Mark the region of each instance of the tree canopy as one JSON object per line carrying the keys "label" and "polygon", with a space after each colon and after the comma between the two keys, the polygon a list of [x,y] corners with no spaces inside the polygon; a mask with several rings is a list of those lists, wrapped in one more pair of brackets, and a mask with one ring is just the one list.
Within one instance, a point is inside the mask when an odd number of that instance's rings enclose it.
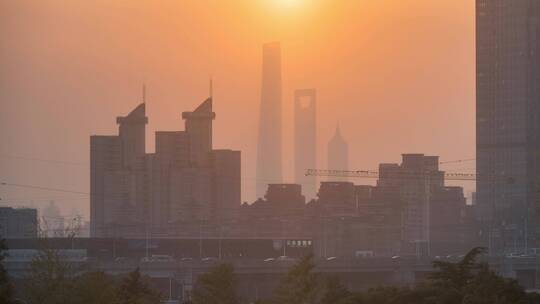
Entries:
{"label": "tree canopy", "polygon": [[13,300],[13,288],[11,283],[7,272],[4,266],[3,262],[5,258],[5,254],[7,247],[3,238],[0,242],[0,304],[11,304]]}
{"label": "tree canopy", "polygon": [[232,265],[228,264],[220,264],[212,268],[208,273],[200,275],[193,291],[193,304],[237,304],[239,301],[236,292],[236,281],[234,277],[234,269]]}

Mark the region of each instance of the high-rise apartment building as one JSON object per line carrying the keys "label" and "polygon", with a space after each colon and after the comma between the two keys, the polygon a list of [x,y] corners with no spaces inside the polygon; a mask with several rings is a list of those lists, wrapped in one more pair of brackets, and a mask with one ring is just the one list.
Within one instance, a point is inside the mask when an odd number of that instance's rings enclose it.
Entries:
{"label": "high-rise apartment building", "polygon": [[402,164],[380,164],[379,169],[379,178],[377,182],[377,192],[384,191],[390,198],[394,193],[399,200],[402,206],[395,206],[402,210],[402,239],[404,242],[404,251],[408,246],[411,250],[419,250],[420,247],[413,248],[419,244],[429,252],[429,246],[431,226],[431,204],[434,193],[438,191],[444,187],[444,172],[439,170],[439,160],[438,156],[426,156],[423,154],[402,154]]}
{"label": "high-rise apartment building", "polygon": [[256,193],[257,197],[263,197],[266,191],[267,184],[274,183],[280,183],[282,179],[282,98],[281,51],[279,42],[263,44],[262,82],[258,140],[256,184]]}
{"label": "high-rise apartment building", "polygon": [[147,121],[144,104],[140,105],[127,116],[119,118],[120,131],[118,136],[91,136],[91,237],[140,237],[150,234],[156,236],[173,236],[182,232],[183,225],[199,225],[202,221],[217,223],[230,220],[240,206],[241,198],[241,157],[239,151],[225,150],[213,150],[212,145],[212,122],[215,117],[212,107],[212,99],[208,98],[192,112],[185,112],[181,115],[185,121],[185,131],[156,131],[156,143],[155,154],[146,154],[144,148],[145,137],[144,126]]}
{"label": "high-rise apartment building", "polygon": [[296,183],[302,185],[303,191],[305,195],[308,199],[315,198],[317,190],[316,187],[316,176],[305,176],[306,169],[316,168],[317,147],[316,146],[316,93],[315,89],[303,89],[295,91],[294,116],[294,131],[295,179]]}
{"label": "high-rise apartment building", "polygon": [[484,228],[483,233],[485,244],[494,253],[524,252],[528,248],[534,247],[536,224],[536,201],[538,178],[536,162],[540,144],[540,2],[535,0],[476,0],[476,95],[476,128],[477,172],[479,176],[477,184],[477,200],[479,215]]}

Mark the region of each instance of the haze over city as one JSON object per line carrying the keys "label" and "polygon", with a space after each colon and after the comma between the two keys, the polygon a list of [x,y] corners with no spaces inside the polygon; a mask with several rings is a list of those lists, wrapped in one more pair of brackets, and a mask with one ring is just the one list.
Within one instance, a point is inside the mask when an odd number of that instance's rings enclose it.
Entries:
{"label": "haze over city", "polygon": [[[349,169],[376,169],[381,162],[399,162],[401,153],[423,153],[440,156],[442,161],[475,159],[475,81],[474,2],[462,0],[330,1],[241,1],[91,1],[0,1],[0,102],[0,171],[5,182],[85,192],[89,192],[89,135],[116,133],[115,116],[125,115],[142,101],[142,85],[146,83],[147,152],[154,151],[154,130],[183,130],[182,112],[195,107],[209,95],[209,79],[213,78],[214,140],[214,148],[229,148],[242,151],[242,201],[255,201],[255,170],[261,86],[262,44],[278,40],[281,45],[283,88],[283,163],[284,181],[293,182],[293,117],[295,89],[317,88],[317,144],[318,168],[326,169],[326,146],[339,122],[341,132],[349,145]],[[41,208],[54,199],[65,215],[75,210],[88,219],[88,195],[3,186],[1,194],[2,202]],[[475,161],[441,165],[441,170],[474,173]],[[471,182],[464,184],[467,197],[474,187]]]}
{"label": "haze over city", "polygon": [[79,1],[57,0],[0,0],[0,304],[410,304],[457,303],[538,304],[540,297],[540,0],[111,0]]}

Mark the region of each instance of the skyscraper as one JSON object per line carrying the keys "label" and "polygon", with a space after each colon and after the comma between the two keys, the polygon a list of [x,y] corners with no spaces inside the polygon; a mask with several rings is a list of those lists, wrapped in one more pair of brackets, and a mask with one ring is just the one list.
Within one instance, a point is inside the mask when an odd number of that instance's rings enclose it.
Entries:
{"label": "skyscraper", "polygon": [[536,0],[476,0],[476,86],[477,90],[476,109],[476,129],[477,171],[479,178],[477,185],[477,198],[480,217],[484,225],[484,233],[486,244],[495,252],[521,252],[528,247],[532,247],[535,236],[537,181],[536,163],[540,144],[540,2]]}
{"label": "skyscraper", "polygon": [[[348,170],[348,144],[344,139],[341,134],[339,125],[338,124],[334,135],[328,143],[327,152],[328,161],[327,162],[327,169],[334,170]],[[345,181],[348,179],[340,177],[333,177],[332,180],[337,181]]]}
{"label": "skyscraper", "polygon": [[111,226],[130,226],[136,221],[135,212],[138,197],[135,190],[137,181],[137,166],[145,155],[145,127],[148,121],[145,112],[145,104],[141,103],[125,117],[118,117],[119,131],[119,136],[90,136],[90,208],[91,236],[99,236],[112,235],[115,228]]}
{"label": "skyscraper", "polygon": [[279,42],[271,42],[263,45],[262,82],[259,128],[256,176],[256,193],[257,197],[264,197],[268,183],[280,183],[282,178],[282,96],[281,73],[281,52]]}
{"label": "skyscraper", "polygon": [[294,135],[295,163],[295,183],[302,184],[304,194],[308,199],[316,197],[316,176],[305,176],[305,169],[316,168],[316,93],[315,89],[304,89],[295,91],[295,101],[294,124],[295,128]]}

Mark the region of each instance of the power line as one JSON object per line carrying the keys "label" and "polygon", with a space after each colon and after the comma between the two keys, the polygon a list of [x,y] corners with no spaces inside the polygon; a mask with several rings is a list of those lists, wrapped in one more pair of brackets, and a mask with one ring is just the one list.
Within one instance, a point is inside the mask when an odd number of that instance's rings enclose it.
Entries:
{"label": "power line", "polygon": [[54,188],[39,186],[30,185],[26,184],[19,184],[13,183],[1,182],[0,185],[5,186],[10,186],[15,187],[26,188],[42,190],[59,192],[68,193],[90,195],[90,193],[86,192],[70,190],[62,189],[58,188]]}
{"label": "power line", "polygon": [[470,159],[461,159],[457,160],[443,161],[439,162],[440,165],[456,163],[460,163],[467,162],[476,161],[475,157]]}
{"label": "power line", "polygon": [[85,166],[89,166],[89,163],[83,162],[74,162],[61,160],[49,159],[30,157],[23,156],[19,156],[4,154],[0,154],[0,158],[11,159],[23,160],[28,161],[32,161],[50,163],[60,164],[64,165]]}

